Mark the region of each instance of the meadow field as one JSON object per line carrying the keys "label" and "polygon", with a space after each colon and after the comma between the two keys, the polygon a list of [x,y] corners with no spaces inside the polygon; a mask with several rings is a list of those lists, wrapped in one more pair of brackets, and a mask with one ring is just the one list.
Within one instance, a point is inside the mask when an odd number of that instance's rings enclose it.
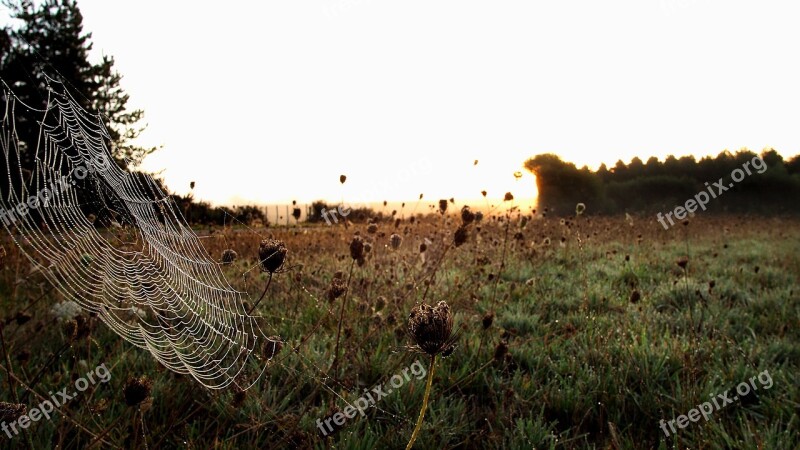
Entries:
{"label": "meadow field", "polygon": [[[407,325],[414,305],[446,302],[453,317],[454,344],[436,358],[429,399],[415,449],[507,448],[512,449],[800,449],[800,222],[797,218],[699,215],[666,231],[650,216],[595,216],[584,214],[561,218],[506,208],[464,225],[460,214],[435,214],[373,223],[253,228],[242,226],[195,229],[206,251],[220,263],[230,284],[247,294],[263,328],[281,342],[264,345],[260,365],[242,376],[258,380],[251,389],[206,390],[191,378],[164,369],[145,351],[126,342],[92,315],[68,309],[63,298],[29,264],[6,234],[4,238],[0,293],[2,312],[2,405],[25,404],[29,410],[84,377],[86,389],[17,434],[0,432],[1,448],[178,448],[201,449],[275,448],[404,449],[413,433],[423,401],[431,356],[412,351]],[[275,271],[262,301],[255,305],[271,274],[260,267],[259,244],[266,238],[281,240],[288,252],[280,270]],[[342,424],[330,419],[353,405],[362,407]],[[13,411],[1,410],[1,418],[12,418]],[[353,249],[354,235],[364,246]]]}

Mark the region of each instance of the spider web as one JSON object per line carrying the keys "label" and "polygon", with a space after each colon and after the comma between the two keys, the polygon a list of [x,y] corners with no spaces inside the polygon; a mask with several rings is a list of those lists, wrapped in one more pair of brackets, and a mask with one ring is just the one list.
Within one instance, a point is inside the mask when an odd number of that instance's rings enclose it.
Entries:
{"label": "spider web", "polygon": [[[151,176],[122,170],[114,162],[108,144],[111,140],[100,115],[85,111],[60,82],[49,78],[47,107],[43,111],[24,104],[3,82],[3,115],[0,130],[0,223],[37,272],[46,278],[65,299],[73,300],[88,312],[93,313],[124,340],[150,353],[157,361],[176,373],[187,374],[209,389],[223,389],[235,384],[242,391],[257,384],[268,368],[267,361],[279,365],[297,377],[312,380],[344,405],[353,405],[342,394],[352,398],[362,394],[359,387],[348,387],[328,375],[327,370],[297,351],[310,336],[303,339],[291,352],[306,370],[299,371],[281,362],[288,355],[274,356],[270,349],[277,336],[267,337],[258,324],[266,317],[248,313],[249,293],[235,290],[226,279],[218,262],[211,258],[174,201]],[[20,163],[23,153],[15,129],[17,107],[41,118],[33,172],[24,170]],[[304,288],[300,288],[330,317],[338,312]],[[370,407],[397,422],[409,425],[409,420],[374,404]],[[27,204],[32,197],[40,201],[25,213],[19,213],[20,204]],[[256,266],[243,273],[244,280]],[[264,322],[265,326],[275,331],[275,326]]]}
{"label": "spider web", "polygon": [[[261,361],[259,350],[268,340],[259,327],[258,321],[245,310],[243,293],[236,290],[227,282],[217,262],[210,257],[183,217],[177,205],[150,176],[127,172],[116,165],[107,144],[111,139],[100,117],[85,111],[59,82],[49,80],[47,109],[37,110],[25,105],[8,89],[4,89],[4,106],[0,142],[5,173],[0,172],[2,223],[34,268],[50,281],[65,298],[73,300],[88,312],[94,313],[117,334],[137,347],[145,349],[171,371],[190,375],[207,388],[220,389],[229,386],[252,360]],[[22,149],[17,137],[15,113],[18,107],[41,117],[38,143],[35,149]],[[31,171],[21,169],[21,151],[35,151],[35,168]],[[99,211],[96,216],[85,211]]]}

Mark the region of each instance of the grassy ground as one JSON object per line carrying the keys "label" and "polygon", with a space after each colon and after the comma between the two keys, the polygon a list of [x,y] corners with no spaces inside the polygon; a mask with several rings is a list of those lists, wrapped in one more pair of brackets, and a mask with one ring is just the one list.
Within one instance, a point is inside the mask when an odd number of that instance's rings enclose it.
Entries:
{"label": "grassy ground", "polygon": [[[547,218],[523,221],[515,212],[509,218],[488,217],[470,227],[467,243],[446,250],[460,221],[457,216],[380,224],[374,234],[364,225],[278,229],[218,229],[201,240],[211,254],[218,258],[226,248],[234,249],[240,258],[223,269],[233,285],[257,298],[267,277],[256,269],[259,240],[269,234],[287,243],[289,271],[276,274],[258,310],[266,329],[286,342],[259,382],[247,392],[204,390],[190,378],[165,371],[144,351],[125,342],[88,315],[76,333],[49,312],[62,297],[30,270],[12,245],[5,241],[1,291],[5,318],[1,401],[26,403],[30,408],[102,363],[112,378],[81,393],[51,420],[40,420],[11,441],[2,435],[0,447],[81,448],[98,441],[101,448],[404,448],[412,433],[423,399],[426,379],[413,376],[332,435],[321,437],[317,422],[365,395],[363,389],[384,383],[418,361],[427,367],[428,357],[404,350],[410,343],[404,329],[410,309],[425,296],[427,303],[448,302],[461,335],[451,356],[437,361],[428,409],[415,448],[593,448],[792,449],[800,447],[800,228],[797,220],[732,217],[699,217],[665,232],[652,218]],[[673,433],[666,438],[662,425],[727,392],[752,379],[750,393]],[[343,296],[330,303],[325,293],[336,271],[348,274],[352,270],[342,326],[342,355],[335,371],[331,369]],[[131,377],[147,376],[153,383],[149,397],[137,407],[127,407],[122,391]],[[373,246],[364,265],[353,264],[347,247],[356,230]],[[404,237],[398,250],[389,247],[391,233]],[[685,270],[676,262],[687,256]],[[418,249],[427,237],[426,252]]]}

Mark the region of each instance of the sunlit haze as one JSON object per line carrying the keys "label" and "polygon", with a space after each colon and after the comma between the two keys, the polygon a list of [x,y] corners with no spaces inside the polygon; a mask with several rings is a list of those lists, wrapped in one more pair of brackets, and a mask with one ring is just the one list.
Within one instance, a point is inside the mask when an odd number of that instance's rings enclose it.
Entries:
{"label": "sunlit haze", "polygon": [[[144,169],[161,172],[172,191],[188,193],[190,180],[196,182],[195,197],[219,204],[326,200],[371,201],[449,198],[478,199],[485,188],[494,199],[511,190],[518,199],[535,196],[533,177],[527,173],[518,181],[513,175],[528,157],[549,151],[581,166],[666,155],[714,155],[725,149],[773,147],[786,157],[800,153],[800,86],[800,70],[795,51],[800,35],[796,22],[800,9],[795,2],[673,1],[566,2],[384,1],[371,0],[255,2],[123,1],[79,0],[87,31],[92,32],[95,53],[114,55],[132,106],[144,108],[149,126],[140,142],[164,147],[146,159]],[[343,187],[339,182],[340,173],[349,178]]]}

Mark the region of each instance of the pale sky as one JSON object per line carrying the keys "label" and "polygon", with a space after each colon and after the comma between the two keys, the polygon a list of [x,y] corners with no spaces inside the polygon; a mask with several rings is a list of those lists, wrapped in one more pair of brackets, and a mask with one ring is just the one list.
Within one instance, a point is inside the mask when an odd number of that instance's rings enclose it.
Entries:
{"label": "pale sky", "polygon": [[[786,157],[800,153],[800,66],[798,56],[800,6],[794,1],[751,1],[663,0],[530,2],[526,1],[343,0],[225,1],[78,0],[97,52],[113,55],[133,106],[144,108],[149,126],[141,142],[164,147],[145,161],[146,170],[161,170],[170,189],[185,194],[192,179],[196,182],[195,196],[215,203],[309,201],[320,198],[350,201],[410,200],[425,192],[426,199],[479,197],[484,188],[495,198],[510,190],[519,198],[533,195],[533,177],[527,174],[517,182],[512,175],[533,154],[552,152],[581,166],[671,154],[709,155],[728,149],[773,147]],[[337,180],[342,172],[349,177],[344,187]]]}

